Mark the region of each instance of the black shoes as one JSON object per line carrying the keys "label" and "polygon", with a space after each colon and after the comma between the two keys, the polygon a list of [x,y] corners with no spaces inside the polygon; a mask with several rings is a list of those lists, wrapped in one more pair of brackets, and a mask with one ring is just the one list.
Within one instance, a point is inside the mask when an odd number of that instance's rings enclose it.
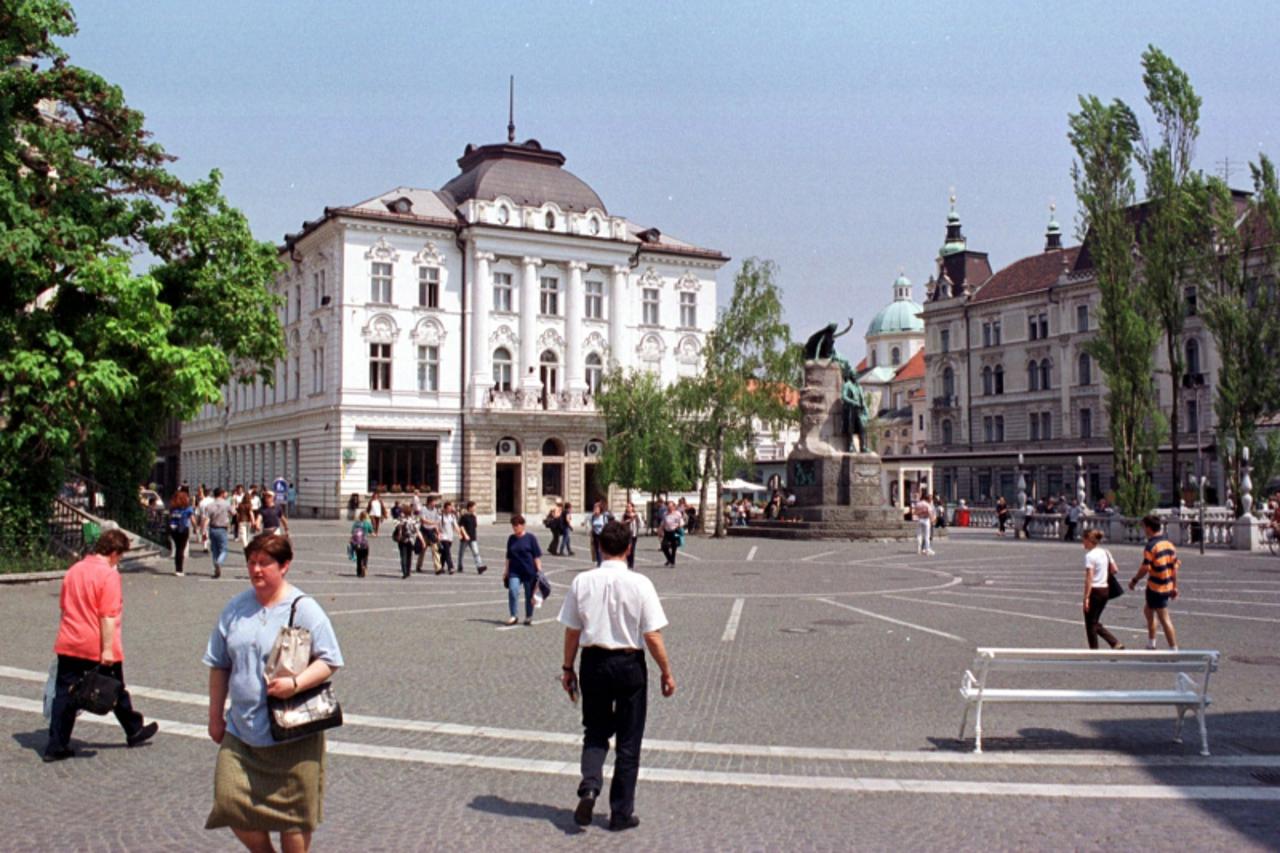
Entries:
{"label": "black shoes", "polygon": [[42,754],[42,762],[49,763],[60,761],[74,757],[75,751],[70,748],[47,750]]}
{"label": "black shoes", "polygon": [[618,832],[638,827],[640,822],[639,817],[633,814],[625,817],[611,814],[608,829],[612,832]]}
{"label": "black shoes", "polygon": [[483,574],[487,569],[487,565],[482,565],[477,568],[477,574]]}
{"label": "black shoes", "polygon": [[574,811],[574,822],[579,826],[589,826],[592,820],[594,806],[597,796],[597,792],[589,790],[582,794],[578,804]]}
{"label": "black shoes", "polygon": [[140,729],[133,735],[127,738],[127,746],[131,748],[141,745],[150,739],[158,732],[159,727],[157,722],[151,722]]}

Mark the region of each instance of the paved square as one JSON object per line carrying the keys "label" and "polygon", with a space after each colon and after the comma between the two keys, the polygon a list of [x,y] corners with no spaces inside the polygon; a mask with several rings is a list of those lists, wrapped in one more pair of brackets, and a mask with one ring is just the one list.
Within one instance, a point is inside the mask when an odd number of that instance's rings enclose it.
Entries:
{"label": "paved square", "polygon": [[[1150,845],[1170,839],[1197,849],[1268,849],[1280,844],[1280,658],[1273,635],[1280,624],[1280,560],[1264,555],[1183,552],[1182,596],[1172,610],[1182,647],[1221,649],[1224,664],[1211,683],[1210,758],[1198,757],[1196,740],[1172,744],[1173,711],[1118,707],[993,706],[985,714],[984,756],[955,740],[962,708],[956,691],[977,645],[1084,648],[1079,544],[996,540],[989,531],[959,531],[938,542],[936,558],[918,557],[911,545],[690,539],[676,570],[662,568],[656,538],[643,538],[637,568],[654,579],[672,624],[665,632],[680,692],[664,701],[653,677],[636,830],[613,837],[603,829],[605,814],[583,835],[572,823],[580,730],[578,711],[559,689],[559,593],[539,612],[534,626],[508,628],[499,554],[506,528],[481,530],[490,573],[401,578],[390,537],[373,540],[370,578],[358,580],[344,553],[347,523],[299,522],[293,583],[317,597],[332,616],[348,665],[335,679],[349,723],[330,735],[326,819],[316,836],[317,850],[479,849],[507,845],[580,850],[583,843],[661,849],[987,849]],[[40,699],[57,623],[58,582],[0,586],[0,720],[9,735],[0,745],[0,849],[239,850],[229,832],[206,832],[215,748],[204,733],[207,672],[199,660],[218,611],[247,581],[238,554],[220,581],[209,579],[207,556],[194,550],[186,578],[174,578],[168,562],[125,575],[126,673],[138,707],[162,732],[147,748],[126,751],[114,719],[82,716],[74,739],[84,756],[47,767],[38,760],[45,738]],[[1110,604],[1104,622],[1131,648],[1143,642],[1140,594]],[[588,564],[577,558],[547,558],[544,565],[559,592]],[[1139,548],[1113,546],[1124,575],[1137,567]]]}

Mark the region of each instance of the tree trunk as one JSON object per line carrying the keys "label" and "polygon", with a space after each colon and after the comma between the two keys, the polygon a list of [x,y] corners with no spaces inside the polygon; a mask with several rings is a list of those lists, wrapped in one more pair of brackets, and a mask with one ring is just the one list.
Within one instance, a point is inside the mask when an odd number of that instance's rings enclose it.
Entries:
{"label": "tree trunk", "polygon": [[[1172,486],[1171,497],[1174,506],[1180,506],[1181,490],[1179,472],[1179,418],[1181,398],[1181,378],[1179,374],[1178,343],[1171,338],[1167,338],[1167,352],[1171,381],[1171,411],[1169,420],[1171,445],[1171,482]],[[1203,417],[1201,413],[1197,410],[1197,418]],[[1201,472],[1197,470],[1196,477],[1200,476]]]}
{"label": "tree trunk", "polygon": [[[723,453],[721,449],[717,447],[716,454],[715,474],[717,487],[716,494],[718,506],[720,493],[719,486],[723,479],[723,473],[722,469],[723,459]],[[721,538],[726,535],[723,526],[724,517],[717,507],[715,521],[714,534],[715,538]]]}
{"label": "tree trunk", "polygon": [[695,527],[696,531],[706,533],[707,485],[710,476],[711,462],[711,454],[709,450],[704,450],[699,499],[699,513]]}

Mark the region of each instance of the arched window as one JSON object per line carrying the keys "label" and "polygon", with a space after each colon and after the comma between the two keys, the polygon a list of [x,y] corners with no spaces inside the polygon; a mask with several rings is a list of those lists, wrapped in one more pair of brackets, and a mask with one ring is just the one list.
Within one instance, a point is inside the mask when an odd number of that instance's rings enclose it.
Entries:
{"label": "arched window", "polygon": [[493,379],[495,391],[512,391],[512,359],[511,352],[505,347],[500,347],[494,351],[492,359],[493,365]]}
{"label": "arched window", "polygon": [[901,360],[901,353],[900,348],[895,346],[891,350],[891,364],[895,366],[900,364]]}
{"label": "arched window", "polygon": [[982,380],[983,394],[989,396],[993,394],[994,387],[993,382],[993,372],[990,366],[985,366],[982,370]]}
{"label": "arched window", "polygon": [[955,395],[954,372],[950,366],[946,366],[942,373],[942,396],[949,399]]}
{"label": "arched window", "polygon": [[1002,365],[997,365],[994,369],[994,393],[997,395],[1002,395],[1004,391],[1004,373]]}
{"label": "arched window", "polygon": [[949,445],[953,443],[953,433],[952,422],[948,419],[944,419],[941,424],[942,443],[945,445]]}
{"label": "arched window", "polygon": [[1078,358],[1078,376],[1080,385],[1092,385],[1092,368],[1090,356],[1086,353],[1081,352]]}
{"label": "arched window", "polygon": [[1200,373],[1200,351],[1198,340],[1194,338],[1186,339],[1185,346],[1185,354],[1186,372],[1193,375]]}
{"label": "arched window", "polygon": [[550,395],[558,392],[558,358],[555,352],[551,350],[546,350],[541,353],[539,360],[540,366],[540,378],[543,390]]}
{"label": "arched window", "polygon": [[876,367],[878,359],[877,358],[877,351],[873,348],[870,353],[870,363],[871,367]]}
{"label": "arched window", "polygon": [[585,364],[585,378],[589,391],[593,394],[598,394],[601,388],[603,376],[603,360],[599,354],[593,352],[587,356]]}
{"label": "arched window", "polygon": [[1051,362],[1046,358],[1040,362],[1040,390],[1050,390],[1051,386]]}
{"label": "arched window", "polygon": [[565,454],[563,442],[553,438],[547,438],[543,444],[541,450],[543,456],[559,457]]}
{"label": "arched window", "polygon": [[1033,392],[1040,390],[1040,375],[1039,366],[1037,362],[1033,360],[1028,365],[1027,371],[1028,377],[1028,390]]}

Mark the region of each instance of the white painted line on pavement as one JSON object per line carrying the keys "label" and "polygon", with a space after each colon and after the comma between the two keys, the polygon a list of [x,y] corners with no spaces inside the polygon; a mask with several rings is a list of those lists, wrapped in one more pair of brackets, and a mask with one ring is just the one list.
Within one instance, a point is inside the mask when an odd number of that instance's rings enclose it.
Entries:
{"label": "white painted line on pavement", "polygon": [[[1025,618],[1041,621],[1047,621],[1078,626],[1083,624],[1081,619],[1068,619],[1030,614],[1021,612],[973,606],[934,600],[909,598],[896,595],[886,595],[885,598],[906,602],[926,604]],[[1112,630],[1145,635],[1147,630],[1121,627],[1107,626]]]}
{"label": "white painted line on pavement", "polygon": [[407,611],[412,611],[479,606],[492,606],[502,603],[500,598],[491,598],[482,601],[466,602],[457,602],[441,604],[392,606],[386,607],[353,609],[345,610],[327,610],[328,616]]}
{"label": "white painted line on pavement", "polygon": [[[1224,785],[1216,786],[1017,783],[983,781],[904,779],[869,777],[817,776],[745,773],[649,767],[640,769],[640,778],[657,782],[860,793],[893,793],[1019,797],[1056,797],[1070,799],[1231,800],[1280,801],[1280,788],[1255,785]],[[328,754],[442,766],[572,777],[580,776],[580,762],[539,760],[526,757],[504,757],[354,743],[329,738],[325,744]],[[206,727],[151,717],[160,727],[161,735],[207,740]],[[0,707],[35,714],[42,713],[42,702],[0,695]],[[79,723],[115,727],[119,724],[113,718],[84,716]]]}
{"label": "white painted line on pavement", "polygon": [[800,562],[806,562],[815,561],[828,556],[833,556],[841,553],[841,551],[831,550],[833,551],[825,551],[821,552],[801,558]]}
{"label": "white painted line on pavement", "polygon": [[758,546],[752,546],[748,553],[746,557],[746,561],[753,561],[758,549]]}
{"label": "white painted line on pavement", "polygon": [[818,601],[855,612],[865,616],[877,619],[904,627],[964,643],[970,643],[965,638],[952,634],[900,620],[838,602],[827,598],[819,598]]}
{"label": "white painted line on pavement", "polygon": [[[1040,753],[1031,751],[974,753],[970,752],[851,749],[645,739],[645,750],[696,754],[870,763],[947,765],[960,764],[1007,766],[1119,767],[1128,768],[1172,767],[1186,768],[1205,767],[1243,768],[1280,767],[1280,755],[1261,754],[1200,756],[1195,754],[1140,756],[1095,752]],[[344,724],[387,730],[462,737],[581,746],[582,733],[565,733],[404,719],[344,713]],[[127,689],[136,696],[203,708],[207,707],[207,696],[131,685]],[[40,701],[0,694],[0,707],[42,713]],[[43,682],[48,674],[0,666],[0,676],[33,682]]]}
{"label": "white painted line on pavement", "polygon": [[734,600],[728,621],[721,638],[722,642],[731,642],[735,639],[741,615],[745,602],[744,598],[739,597]]}

